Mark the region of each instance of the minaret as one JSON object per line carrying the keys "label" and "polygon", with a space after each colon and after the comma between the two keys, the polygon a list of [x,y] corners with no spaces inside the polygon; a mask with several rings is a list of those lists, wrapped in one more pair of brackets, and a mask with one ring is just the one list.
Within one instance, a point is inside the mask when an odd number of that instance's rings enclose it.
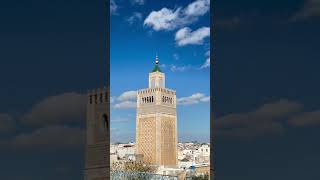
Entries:
{"label": "minaret", "polygon": [[153,69],[149,74],[149,88],[138,90],[137,95],[137,105],[136,128],[136,154],[142,154],[144,163],[169,167],[177,167],[177,125],[176,102],[176,92],[165,87],[165,74],[160,71],[158,55],[156,56],[155,65]]}
{"label": "minaret", "polygon": [[96,180],[98,179],[105,180],[109,179],[110,173],[110,164],[109,160],[110,156],[109,151],[110,153],[109,134],[110,129],[109,102],[109,92],[107,88],[102,88],[94,90],[88,92],[87,110],[86,129],[86,138],[85,161],[84,180]]}

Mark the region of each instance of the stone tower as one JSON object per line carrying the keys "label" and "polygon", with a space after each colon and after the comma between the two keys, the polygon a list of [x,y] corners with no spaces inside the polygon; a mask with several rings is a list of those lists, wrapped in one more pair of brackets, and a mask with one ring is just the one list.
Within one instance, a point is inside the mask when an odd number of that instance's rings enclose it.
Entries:
{"label": "stone tower", "polygon": [[110,169],[109,154],[110,150],[109,139],[109,132],[110,128],[109,117],[109,93],[107,89],[103,88],[104,89],[99,89],[88,92],[87,112],[86,133],[86,144],[85,161],[84,180],[105,180],[109,179],[110,173]]}
{"label": "stone tower", "polygon": [[165,88],[165,74],[162,73],[158,65],[158,57],[156,57],[156,63],[153,70],[149,74],[149,87],[145,89],[137,90],[137,104],[136,127],[136,154],[142,154],[143,156],[144,163],[168,167],[175,167],[177,164],[177,125],[176,102],[176,92],[173,90]]}

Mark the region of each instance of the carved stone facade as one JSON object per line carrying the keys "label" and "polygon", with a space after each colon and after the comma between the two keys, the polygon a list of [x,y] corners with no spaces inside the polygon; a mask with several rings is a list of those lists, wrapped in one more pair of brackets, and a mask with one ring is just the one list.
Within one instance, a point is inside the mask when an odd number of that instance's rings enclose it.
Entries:
{"label": "carved stone facade", "polygon": [[155,165],[170,167],[177,167],[177,125],[176,102],[176,91],[165,88],[165,75],[160,70],[157,64],[152,73],[149,73],[149,88],[140,90],[137,93],[137,105],[136,128],[136,154],[142,154],[144,162]]}
{"label": "carved stone facade", "polygon": [[86,131],[87,129],[86,136],[87,137],[86,142],[85,163],[84,178],[86,180],[105,180],[109,179],[110,172],[110,165],[109,161],[110,157],[109,152],[110,152],[109,137],[110,124],[109,121],[110,117],[109,108],[109,92],[105,89],[98,89],[88,93],[87,114]]}

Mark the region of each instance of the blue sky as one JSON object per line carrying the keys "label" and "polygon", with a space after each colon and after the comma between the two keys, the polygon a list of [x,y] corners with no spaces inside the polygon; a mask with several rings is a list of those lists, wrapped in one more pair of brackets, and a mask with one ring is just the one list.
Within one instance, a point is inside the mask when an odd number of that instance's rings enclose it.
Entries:
{"label": "blue sky", "polygon": [[111,138],[112,142],[121,141],[121,142],[134,141],[135,137],[135,114],[136,116],[134,92],[129,92],[148,87],[148,75],[154,66],[156,53],[158,53],[160,65],[162,70],[166,75],[166,87],[177,90],[177,98],[180,103],[177,107],[178,119],[178,128],[179,140],[184,141],[189,141],[196,140],[209,142],[209,117],[210,105],[209,101],[210,77],[209,78],[210,70],[207,60],[210,52],[210,30],[209,1],[204,0],[184,1],[143,1],[141,0],[123,1],[118,0],[111,3],[110,46],[110,65],[111,69],[110,74],[111,78],[110,83],[111,95],[114,101],[111,108]]}

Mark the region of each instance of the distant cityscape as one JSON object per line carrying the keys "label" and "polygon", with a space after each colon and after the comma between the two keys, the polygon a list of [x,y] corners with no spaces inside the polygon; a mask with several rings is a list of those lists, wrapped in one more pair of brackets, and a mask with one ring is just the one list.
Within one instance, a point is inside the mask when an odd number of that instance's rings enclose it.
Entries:
{"label": "distant cityscape", "polygon": [[[198,176],[209,175],[210,167],[210,143],[188,142],[178,143],[177,148],[178,159],[178,163],[177,167],[173,168],[169,168],[167,167],[161,166],[156,169],[156,173],[159,174],[177,176],[181,179],[183,179],[187,176],[194,175]],[[129,143],[114,143],[110,145],[110,165],[119,163],[120,164],[124,164],[130,162],[138,162],[138,163],[142,162],[143,157],[136,155],[135,145],[134,141]]]}

